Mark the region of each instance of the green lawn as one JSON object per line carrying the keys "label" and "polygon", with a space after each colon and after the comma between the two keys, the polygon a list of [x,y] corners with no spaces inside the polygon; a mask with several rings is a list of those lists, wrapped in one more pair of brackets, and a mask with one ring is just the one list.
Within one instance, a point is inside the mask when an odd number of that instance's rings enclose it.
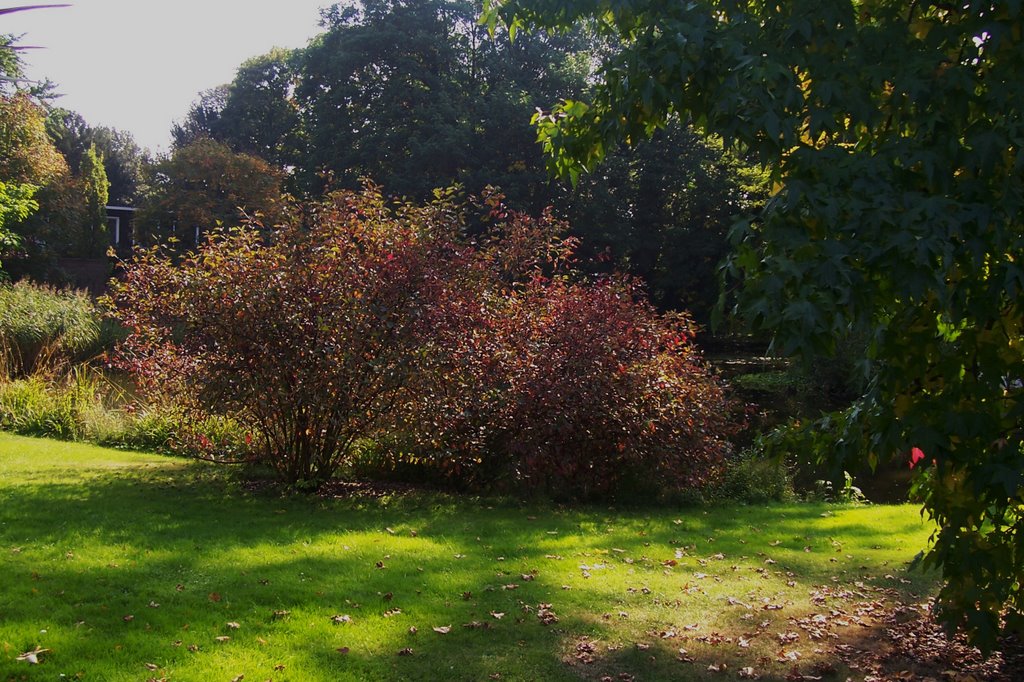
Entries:
{"label": "green lawn", "polygon": [[[912,506],[837,507],[820,504],[656,510],[519,506],[424,494],[342,500],[287,498],[245,492],[217,468],[170,458],[0,434],[0,680],[248,680],[479,680],[672,679],[733,679],[747,665],[764,678],[782,679],[795,664],[808,671],[828,655],[829,636],[814,639],[813,615],[827,615],[829,632],[870,634],[869,604],[888,595],[921,598],[935,588],[934,580],[907,570],[907,562],[926,544],[929,529]],[[17,657],[41,647],[37,665]],[[707,670],[726,663],[728,674]]]}

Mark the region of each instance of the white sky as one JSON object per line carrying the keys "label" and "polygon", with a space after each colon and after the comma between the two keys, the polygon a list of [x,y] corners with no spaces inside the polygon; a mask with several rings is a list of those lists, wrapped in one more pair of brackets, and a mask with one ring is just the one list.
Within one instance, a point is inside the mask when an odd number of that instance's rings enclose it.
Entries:
{"label": "white sky", "polygon": [[[172,122],[183,118],[200,91],[231,81],[237,68],[245,59],[268,52],[271,47],[298,48],[319,32],[319,7],[331,5],[333,0],[70,0],[72,7],[19,12],[0,16],[0,33],[25,34],[19,43],[45,48],[22,52],[29,79],[52,79],[61,95],[56,104],[80,113],[91,126],[104,125],[131,132],[137,143],[155,153],[168,150]],[[0,8],[44,3],[48,0],[0,0]]]}

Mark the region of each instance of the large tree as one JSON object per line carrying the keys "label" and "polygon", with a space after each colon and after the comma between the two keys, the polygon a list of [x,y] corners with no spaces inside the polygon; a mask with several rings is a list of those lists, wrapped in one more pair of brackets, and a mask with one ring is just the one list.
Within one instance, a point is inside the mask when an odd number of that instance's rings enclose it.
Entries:
{"label": "large tree", "polygon": [[172,132],[175,146],[180,148],[204,137],[216,140],[229,146],[233,151],[258,156],[280,169],[294,164],[300,132],[297,106],[293,96],[296,74],[292,64],[294,52],[276,48],[265,54],[249,59],[239,67],[231,84],[205,91],[192,106],[185,120],[174,125]]}
{"label": "large tree", "polygon": [[53,108],[48,112],[47,125],[48,132],[55,145],[67,161],[71,168],[79,168],[90,147],[94,147],[98,155],[102,157],[104,168],[109,184],[109,202],[120,205],[135,205],[143,184],[143,168],[148,159],[146,154],[138,145],[130,133],[103,126],[91,126],[79,113],[59,108]]}
{"label": "large tree", "polygon": [[864,366],[870,380],[865,394],[849,411],[826,418],[812,432],[841,459],[864,453],[872,461],[902,451],[917,471],[916,495],[939,527],[924,561],[942,568],[941,616],[948,624],[965,625],[982,645],[992,645],[1002,624],[1020,628],[1024,611],[1024,452],[1024,298],[1024,175],[1021,170],[1024,117],[1016,85],[1024,80],[1024,9],[1019,4],[967,0],[957,4],[895,0],[672,3],[656,0],[617,3],[606,0],[499,0],[491,6],[490,20],[557,28],[587,17],[623,41],[624,48],[604,61],[591,102],[563,102],[537,121],[554,170],[572,175],[595,165],[616,142],[643,140],[677,114],[753,153],[772,167],[778,190],[758,220],[740,226],[729,272],[743,284],[736,307],[755,327],[773,333],[778,351],[808,355],[831,354],[837,339],[856,332],[869,340]]}
{"label": "large tree", "polygon": [[187,246],[195,246],[198,235],[220,225],[231,227],[253,220],[272,225],[280,218],[284,200],[281,192],[282,174],[259,157],[233,152],[224,144],[208,139],[201,139],[175,150],[171,156],[156,163],[149,170],[149,190],[142,200],[136,223],[138,238],[143,243],[155,243],[173,237]]}

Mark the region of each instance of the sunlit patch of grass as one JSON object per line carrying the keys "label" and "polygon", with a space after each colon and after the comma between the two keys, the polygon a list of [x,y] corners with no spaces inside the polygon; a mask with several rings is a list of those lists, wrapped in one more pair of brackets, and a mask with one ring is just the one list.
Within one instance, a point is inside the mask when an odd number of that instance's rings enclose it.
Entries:
{"label": "sunlit patch of grass", "polygon": [[[487,680],[575,680],[632,674],[638,679],[721,679],[707,667],[725,664],[730,678],[747,665],[768,678],[827,658],[828,639],[814,640],[794,623],[803,618],[839,610],[850,614],[848,629],[856,629],[857,605],[886,597],[887,589],[907,600],[933,592],[935,578],[906,570],[909,560],[925,545],[930,529],[912,506],[834,506],[817,504],[650,510],[532,506],[418,494],[379,499],[326,500],[247,493],[216,468],[175,459],[0,434],[0,680],[94,679],[247,680]],[[16,658],[38,647],[47,650],[36,665]]]}

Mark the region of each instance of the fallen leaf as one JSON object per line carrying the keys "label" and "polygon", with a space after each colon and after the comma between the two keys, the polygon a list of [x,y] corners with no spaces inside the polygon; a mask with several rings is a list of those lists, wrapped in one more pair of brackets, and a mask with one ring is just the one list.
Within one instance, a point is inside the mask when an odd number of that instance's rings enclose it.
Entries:
{"label": "fallen leaf", "polygon": [[738,676],[742,679],[758,679],[753,667],[748,666],[741,668],[738,672]]}
{"label": "fallen leaf", "polygon": [[331,617],[332,623],[337,624],[343,624],[351,622],[351,617],[346,614],[339,614]]}
{"label": "fallen leaf", "polygon": [[229,641],[231,638],[228,636],[218,636],[214,639],[218,642],[223,643]]}
{"label": "fallen leaf", "polygon": [[288,610],[275,610],[272,615],[273,620],[278,620],[286,618],[291,614]]}
{"label": "fallen leaf", "polygon": [[144,665],[147,669],[151,671],[155,671],[159,669],[159,665],[152,663],[145,663]]}
{"label": "fallen leaf", "polygon": [[412,656],[414,653],[412,649],[407,647],[402,649],[398,651],[398,655],[401,656]]}
{"label": "fallen leaf", "polygon": [[446,626],[436,626],[432,628],[434,632],[441,634],[448,634],[451,630],[451,624]]}
{"label": "fallen leaf", "polygon": [[336,649],[337,652],[343,655],[348,654],[350,650],[348,646],[344,646]]}
{"label": "fallen leaf", "polygon": [[408,631],[410,634],[414,635],[418,633],[418,628],[415,626],[410,626],[410,627]]}
{"label": "fallen leaf", "polygon": [[134,620],[134,616],[130,614],[123,616],[122,620],[125,622],[130,622]]}
{"label": "fallen leaf", "polygon": [[152,601],[148,604],[149,608],[159,608],[160,604],[155,602],[156,601]]}
{"label": "fallen leaf", "polygon": [[240,674],[233,678],[232,678],[231,682],[240,682],[244,679],[245,675],[244,674]]}
{"label": "fallen leaf", "polygon": [[286,667],[284,664],[278,664],[273,667],[274,672],[275,671],[284,671]]}
{"label": "fallen leaf", "polygon": [[726,663],[719,664],[709,664],[708,671],[715,672],[720,672],[725,671],[728,667]]}
{"label": "fallen leaf", "polygon": [[493,618],[498,619],[500,619],[504,617],[505,613],[501,612],[495,612],[494,611],[490,612],[490,614]]}
{"label": "fallen leaf", "polygon": [[236,622],[227,622],[226,625],[229,629],[235,630],[240,628],[240,624]]}
{"label": "fallen leaf", "polygon": [[211,592],[208,596],[209,601],[214,602],[219,602],[223,599],[220,594],[216,592]]}

